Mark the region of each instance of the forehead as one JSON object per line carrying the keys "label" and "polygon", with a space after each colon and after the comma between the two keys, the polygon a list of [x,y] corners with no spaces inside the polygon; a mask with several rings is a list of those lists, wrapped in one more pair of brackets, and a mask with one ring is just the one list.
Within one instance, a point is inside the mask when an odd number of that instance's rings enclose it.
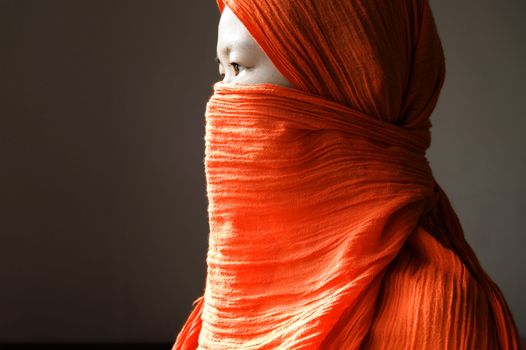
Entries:
{"label": "forehead", "polygon": [[222,13],[218,28],[218,36],[217,49],[219,54],[227,54],[232,50],[253,50],[257,48],[257,44],[246,28],[243,24],[228,7],[226,7]]}

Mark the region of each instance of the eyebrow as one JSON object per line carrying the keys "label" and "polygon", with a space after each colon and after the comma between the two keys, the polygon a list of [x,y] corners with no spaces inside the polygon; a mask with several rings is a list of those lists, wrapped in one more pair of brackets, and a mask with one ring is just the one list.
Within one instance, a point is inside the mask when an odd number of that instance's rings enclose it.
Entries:
{"label": "eyebrow", "polygon": [[[232,45],[229,45],[225,47],[222,51],[222,53],[226,56],[228,56],[231,50]],[[221,64],[219,57],[216,55],[214,59],[215,62],[219,64],[220,62]]]}
{"label": "eyebrow", "polygon": [[[231,44],[226,46],[221,52],[225,54],[225,56],[228,56],[233,46],[244,49],[249,50],[256,48],[255,47],[255,45],[253,43],[249,42],[240,42],[242,43],[237,43],[234,45]],[[216,55],[214,58],[214,62],[219,63],[217,64],[221,63],[219,57]]]}

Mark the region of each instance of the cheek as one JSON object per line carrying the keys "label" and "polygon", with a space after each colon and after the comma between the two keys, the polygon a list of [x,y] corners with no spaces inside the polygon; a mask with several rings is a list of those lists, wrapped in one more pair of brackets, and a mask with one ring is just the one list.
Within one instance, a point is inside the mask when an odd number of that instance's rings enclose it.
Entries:
{"label": "cheek", "polygon": [[258,67],[257,71],[254,69],[254,76],[252,79],[258,83],[270,83],[278,85],[287,86],[292,86],[273,64],[269,60],[269,63]]}
{"label": "cheek", "polygon": [[273,68],[269,73],[269,81],[270,79],[272,83],[285,86],[291,86],[291,85],[283,75],[273,66]]}
{"label": "cheek", "polygon": [[279,78],[281,75],[273,66],[267,65],[257,65],[252,67],[241,72],[236,81],[241,84],[248,84],[271,83],[278,83],[283,80]]}

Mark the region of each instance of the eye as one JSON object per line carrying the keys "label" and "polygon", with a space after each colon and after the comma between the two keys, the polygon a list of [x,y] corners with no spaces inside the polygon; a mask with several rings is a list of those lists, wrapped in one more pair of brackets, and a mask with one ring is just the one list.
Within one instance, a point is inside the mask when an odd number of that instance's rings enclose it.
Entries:
{"label": "eye", "polygon": [[[230,62],[230,66],[232,66],[235,72],[235,76],[237,76],[239,73],[241,65],[236,62],[232,62],[231,64]],[[216,56],[214,59],[214,61],[220,65],[221,65],[219,58]],[[219,73],[220,76],[223,77],[226,75],[223,73]]]}
{"label": "eye", "polygon": [[[220,67],[221,65],[221,63],[218,57],[217,56],[214,58],[214,62],[216,62]],[[224,73],[219,73],[219,74],[222,78],[226,75]]]}
{"label": "eye", "polygon": [[239,74],[239,67],[240,65],[238,63],[234,62],[232,62],[231,65],[234,69],[234,70],[236,73],[236,75]]}

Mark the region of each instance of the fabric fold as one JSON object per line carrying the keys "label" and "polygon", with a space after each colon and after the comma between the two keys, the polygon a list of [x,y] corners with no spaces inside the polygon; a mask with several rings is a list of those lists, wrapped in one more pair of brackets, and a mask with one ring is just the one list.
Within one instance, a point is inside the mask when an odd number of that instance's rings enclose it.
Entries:
{"label": "fabric fold", "polygon": [[[270,84],[246,85],[218,83],[214,85],[215,92],[208,103],[206,112],[205,163],[209,204],[210,236],[207,260],[208,270],[202,318],[202,327],[199,340],[202,348],[317,348],[346,309],[355,307],[358,300],[373,304],[384,269],[394,258],[409,235],[416,231],[418,219],[432,195],[434,183],[429,165],[422,152],[413,151],[419,136],[410,137],[410,131],[369,118],[349,108],[300,91]],[[348,322],[362,325],[354,339],[359,343],[360,334],[364,337],[373,317],[371,310],[361,304],[358,313],[348,314]]]}
{"label": "fabric fold", "polygon": [[205,112],[205,164],[209,222],[206,287],[203,295],[196,302],[172,349],[518,349],[518,336],[513,317],[498,287],[484,271],[463,235],[461,225],[444,191],[435,180],[425,153],[430,144],[430,118],[444,80],[445,67],[441,44],[427,1],[409,0],[384,1],[374,0],[306,0],[301,3],[283,0],[217,0],[220,11],[228,4],[294,88],[268,84],[244,85],[216,82]]}

